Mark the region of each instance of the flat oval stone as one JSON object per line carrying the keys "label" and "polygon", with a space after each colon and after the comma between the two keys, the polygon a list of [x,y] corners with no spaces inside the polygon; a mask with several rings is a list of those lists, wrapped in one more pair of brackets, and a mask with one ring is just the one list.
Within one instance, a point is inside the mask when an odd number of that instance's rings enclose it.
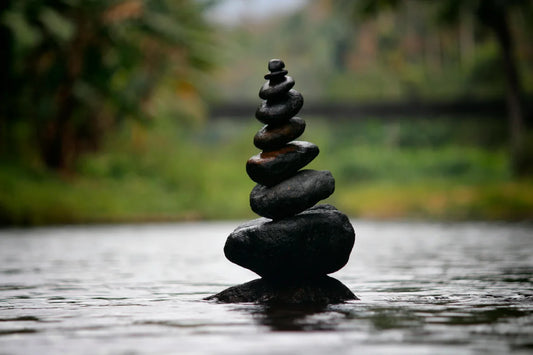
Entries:
{"label": "flat oval stone", "polygon": [[294,216],[284,219],[275,221],[265,218],[254,219],[239,226],[228,236],[224,248],[225,255],[231,262],[251,270],[269,280],[297,280],[317,278],[334,272],[342,268],[348,261],[355,239],[355,232],[347,216],[330,205],[319,205]]}
{"label": "flat oval stone", "polygon": [[275,100],[263,100],[257,109],[255,115],[258,120],[263,123],[268,124],[278,125],[295,116],[303,106],[303,98],[301,94],[292,88],[287,94]]}
{"label": "flat oval stone", "polygon": [[253,303],[273,305],[311,305],[315,306],[341,303],[351,300],[358,300],[357,296],[338,280],[328,276],[324,276],[316,279],[285,283],[272,282],[261,278],[242,284],[228,288],[215,295],[210,296],[204,299],[223,303]]}
{"label": "flat oval stone", "polygon": [[279,126],[266,125],[258,131],[254,137],[254,145],[258,148],[264,150],[274,150],[282,147],[287,143],[299,137],[304,132],[306,125],[305,121],[298,117],[293,117],[283,124]]}
{"label": "flat oval stone", "polygon": [[253,211],[261,216],[274,219],[279,219],[292,216],[301,212],[313,206],[318,202],[328,197],[334,192],[335,186],[335,180],[329,171],[302,170],[295,175],[283,181],[276,185],[269,187],[262,185],[256,185],[252,190],[250,196],[250,204]]}
{"label": "flat oval stone", "polygon": [[264,76],[265,79],[270,80],[278,81],[282,79],[288,72],[287,70],[279,70],[281,71],[277,71],[269,73]]}
{"label": "flat oval stone", "polygon": [[275,98],[286,93],[290,91],[295,84],[295,82],[293,78],[289,76],[285,76],[282,81],[278,82],[267,81],[261,88],[259,92],[259,97],[266,100]]}
{"label": "flat oval stone", "polygon": [[257,183],[263,185],[270,186],[274,185],[291,176],[310,162],[319,154],[319,149],[315,144],[303,141],[294,141],[277,150],[273,151],[264,151],[252,157],[247,161],[246,170],[250,178]]}

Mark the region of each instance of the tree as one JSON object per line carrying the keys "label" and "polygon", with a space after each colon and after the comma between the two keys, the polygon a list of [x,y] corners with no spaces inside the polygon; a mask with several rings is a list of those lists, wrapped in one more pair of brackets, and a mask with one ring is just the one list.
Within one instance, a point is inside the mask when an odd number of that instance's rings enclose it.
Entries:
{"label": "tree", "polygon": [[[533,13],[533,2],[529,0],[443,0],[429,4],[437,7],[438,18],[442,24],[457,24],[464,13],[471,13],[480,27],[493,34],[500,48],[502,68],[506,81],[506,100],[508,112],[512,170],[517,175],[523,175],[531,172],[530,162],[526,150],[524,134],[525,130],[522,87],[515,52],[515,46],[513,34],[510,25],[510,17],[513,12],[520,11],[523,15],[531,17]],[[396,9],[407,1],[395,0],[364,0],[354,1],[340,0],[337,5],[342,7],[345,13],[349,13],[353,19],[368,16],[372,16],[385,9]],[[418,0],[421,4],[424,1]]]}
{"label": "tree", "polygon": [[525,130],[522,87],[515,52],[515,43],[509,23],[511,12],[518,9],[527,14],[532,12],[532,2],[528,0],[472,0],[468,1],[448,0],[442,4],[441,12],[444,19],[450,22],[456,22],[462,11],[469,11],[474,13],[477,21],[494,35],[499,45],[506,82],[506,99],[508,112],[512,169],[515,174],[522,175],[528,173],[530,168],[526,151],[524,134]]}
{"label": "tree", "polygon": [[47,168],[70,171],[80,153],[89,149],[97,149],[105,132],[113,130],[119,121],[128,118],[147,120],[150,116],[148,105],[155,89],[167,75],[173,75],[178,80],[187,80],[197,71],[207,70],[212,64],[210,53],[210,30],[202,16],[202,3],[192,0],[177,1],[167,0],[154,1],[146,0],[4,0],[0,6],[0,44],[3,52],[1,57],[2,73],[0,118],[1,138],[4,143],[0,151],[4,156],[21,154],[16,144],[36,150]]}

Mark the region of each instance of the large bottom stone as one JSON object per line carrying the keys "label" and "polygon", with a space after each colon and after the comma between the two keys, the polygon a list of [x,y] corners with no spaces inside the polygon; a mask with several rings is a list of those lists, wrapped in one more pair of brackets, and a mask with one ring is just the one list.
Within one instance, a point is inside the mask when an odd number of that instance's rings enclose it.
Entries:
{"label": "large bottom stone", "polygon": [[206,300],[212,300],[224,303],[248,303],[273,304],[304,304],[323,305],[340,303],[358,299],[346,286],[339,281],[333,278],[326,276],[318,279],[303,281],[292,283],[276,283],[270,282],[264,279],[258,279],[239,285],[231,287],[215,295],[207,297]]}
{"label": "large bottom stone", "polygon": [[347,263],[355,240],[355,232],[349,221],[348,217],[330,205],[318,205],[294,216],[275,221],[265,218],[254,219],[239,226],[228,236],[224,249],[224,253],[229,260],[243,267],[250,269],[266,279],[275,280],[296,280],[317,278],[339,270]]}

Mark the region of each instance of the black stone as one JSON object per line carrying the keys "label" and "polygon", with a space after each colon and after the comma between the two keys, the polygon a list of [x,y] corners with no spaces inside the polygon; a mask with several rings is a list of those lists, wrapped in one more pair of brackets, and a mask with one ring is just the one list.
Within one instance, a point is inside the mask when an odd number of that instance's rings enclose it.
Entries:
{"label": "black stone", "polygon": [[206,300],[211,300],[223,303],[248,303],[271,304],[284,304],[291,305],[302,304],[321,305],[336,304],[358,299],[346,286],[339,281],[330,277],[326,276],[316,279],[299,281],[301,282],[281,283],[271,282],[264,279],[258,279],[239,285],[228,288],[217,294],[206,298]]}
{"label": "black stone", "polygon": [[256,185],[251,192],[250,197],[250,204],[253,211],[261,216],[274,219],[278,219],[292,216],[305,210],[313,206],[319,201],[328,197],[334,192],[335,186],[335,180],[329,171],[303,170],[290,178],[283,181],[276,185],[269,187],[262,185]]}
{"label": "black stone", "polygon": [[266,125],[255,134],[254,139],[254,144],[257,148],[268,151],[278,149],[282,147],[287,143],[301,136],[305,130],[306,124],[304,120],[298,117],[293,117],[283,124],[279,126]]}
{"label": "black stone", "polygon": [[272,186],[293,175],[299,170],[305,166],[310,162],[319,154],[319,150],[317,146],[311,143],[302,141],[294,141],[277,150],[273,151],[265,151],[252,157],[247,161],[246,170],[250,178],[257,183],[268,186]]}
{"label": "black stone", "polygon": [[259,218],[245,223],[239,226],[228,236],[224,248],[225,255],[231,262],[251,270],[268,280],[299,280],[312,279],[332,273],[342,268],[348,261],[355,239],[355,233],[348,217],[330,205],[319,205],[294,216],[275,221],[265,218]]}
{"label": "black stone", "polygon": [[246,170],[251,179],[257,183],[250,195],[250,204],[253,210],[263,217],[241,224],[228,236],[224,248],[225,255],[231,262],[254,271],[263,278],[232,287],[205,299],[228,303],[249,302],[266,304],[265,309],[283,308],[293,310],[300,304],[302,309],[308,309],[358,299],[344,284],[326,275],[339,270],[347,263],[355,241],[355,233],[348,217],[330,205],[311,206],[332,194],[335,188],[335,181],[329,171],[301,170],[319,154],[318,146],[308,142],[295,141],[305,130],[305,120],[295,117],[303,105],[303,96],[294,89],[294,80],[288,75],[284,62],[273,58],[268,65],[269,73],[264,77],[269,81],[260,88],[259,95],[263,100],[255,112],[256,118],[266,125],[254,136],[254,145],[263,151],[247,160]]}
{"label": "black stone", "polygon": [[303,105],[303,98],[301,94],[292,88],[286,94],[275,100],[264,100],[257,109],[255,115],[257,119],[263,123],[268,124],[278,125],[295,116],[299,111]]}
{"label": "black stone", "polygon": [[268,65],[268,70],[271,72],[279,71],[285,68],[285,65],[283,61],[279,59],[270,59]]}
{"label": "black stone", "polygon": [[259,92],[259,97],[266,100],[270,99],[274,99],[290,91],[295,84],[295,82],[293,78],[289,76],[285,76],[282,80],[278,82],[274,82],[268,81],[262,86]]}
{"label": "black stone", "polygon": [[284,76],[288,74],[288,71],[286,70],[280,70],[282,71],[277,71],[269,73],[264,76],[265,79],[273,81],[277,81],[281,80]]}

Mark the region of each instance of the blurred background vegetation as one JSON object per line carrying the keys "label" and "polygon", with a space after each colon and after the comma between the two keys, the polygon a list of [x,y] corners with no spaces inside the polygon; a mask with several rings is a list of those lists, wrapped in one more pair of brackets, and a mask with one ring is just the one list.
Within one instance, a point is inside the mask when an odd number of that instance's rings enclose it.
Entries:
{"label": "blurred background vegetation", "polygon": [[[533,216],[533,138],[531,126],[533,83],[533,2],[529,0],[444,0],[436,2],[417,0],[204,1],[200,0],[4,0],[0,5],[1,78],[0,83],[0,225],[29,225],[75,223],[125,222],[238,218],[252,218],[247,196],[254,185],[243,169],[248,158],[258,152],[251,140],[261,124],[253,118],[268,59],[282,58],[306,102],[300,116],[309,124],[302,138],[318,144],[322,152],[309,168],[331,170],[337,182],[337,191],[328,201],[354,218],[465,220],[531,220]],[[267,3],[267,8],[258,14],[252,11]]]}

